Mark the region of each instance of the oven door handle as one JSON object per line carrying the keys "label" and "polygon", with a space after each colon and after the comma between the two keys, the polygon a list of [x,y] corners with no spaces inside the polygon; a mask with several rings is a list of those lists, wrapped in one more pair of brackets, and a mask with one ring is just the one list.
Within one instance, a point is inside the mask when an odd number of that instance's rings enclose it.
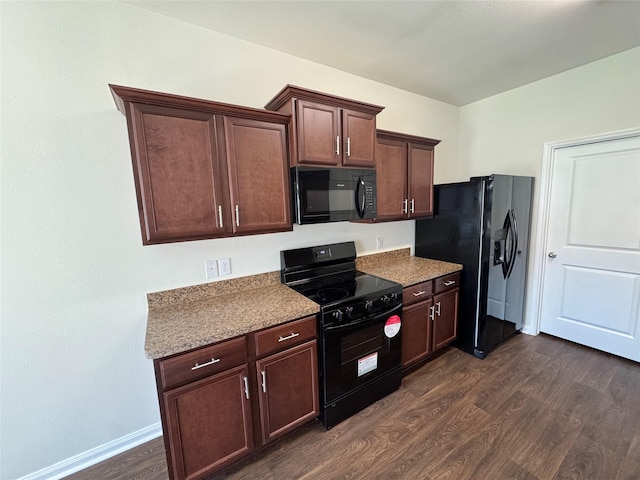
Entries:
{"label": "oven door handle", "polygon": [[390,316],[394,314],[400,316],[403,304],[399,304],[396,306],[383,312],[375,314],[374,317],[364,320],[357,320],[349,323],[331,326],[322,327],[322,332],[334,334],[367,327],[386,320]]}

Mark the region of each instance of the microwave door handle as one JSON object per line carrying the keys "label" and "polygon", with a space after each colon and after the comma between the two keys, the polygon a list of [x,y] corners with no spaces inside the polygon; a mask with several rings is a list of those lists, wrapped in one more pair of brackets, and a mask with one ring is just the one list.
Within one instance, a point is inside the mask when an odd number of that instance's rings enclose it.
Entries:
{"label": "microwave door handle", "polygon": [[365,185],[364,181],[360,178],[358,178],[356,190],[356,212],[359,218],[363,218],[365,211],[365,188],[364,190]]}

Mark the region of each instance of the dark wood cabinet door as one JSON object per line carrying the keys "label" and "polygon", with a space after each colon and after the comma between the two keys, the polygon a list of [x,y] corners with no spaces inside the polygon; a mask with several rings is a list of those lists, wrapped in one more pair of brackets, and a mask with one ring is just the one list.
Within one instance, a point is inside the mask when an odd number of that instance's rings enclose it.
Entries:
{"label": "dark wood cabinet door", "polygon": [[431,318],[433,303],[432,299],[429,299],[403,308],[402,321],[402,366],[406,367],[424,358],[432,352],[432,322]]}
{"label": "dark wood cabinet door", "polygon": [[342,148],[340,118],[340,109],[329,105],[325,105],[302,100],[297,100],[296,116],[297,120],[297,137],[298,159],[299,164],[339,165],[342,153]]}
{"label": "dark wood cabinet door", "polygon": [[433,349],[437,350],[451,343],[457,336],[458,297],[458,288],[436,295],[433,299],[435,312],[435,316],[433,324]]}
{"label": "dark wood cabinet door", "polygon": [[408,174],[409,206],[410,218],[417,218],[433,216],[433,171],[434,163],[433,148],[410,143],[408,147]]}
{"label": "dark wood cabinet door", "polygon": [[404,220],[407,215],[405,210],[407,195],[407,143],[384,139],[377,140],[376,163],[377,193],[377,215],[376,220]]}
{"label": "dark wood cabinet door", "polygon": [[352,167],[375,167],[376,141],[376,116],[371,114],[347,109],[342,109],[342,165]]}
{"label": "dark wood cabinet door", "polygon": [[311,341],[256,361],[256,371],[258,387],[260,392],[259,400],[262,438],[263,442],[271,441],[298,426],[311,420],[319,414],[319,398],[317,372],[317,343],[315,339]]}
{"label": "dark wood cabinet door", "polygon": [[263,233],[292,230],[286,125],[282,124],[231,117],[224,117],[225,129],[233,229],[233,233]]}
{"label": "dark wood cabinet door", "polygon": [[218,147],[216,126],[217,118],[212,114],[182,109],[133,103],[131,128],[133,156],[140,218],[143,234],[143,244],[149,244],[203,238],[210,238],[224,234],[225,230],[220,224],[218,212],[224,208],[222,186],[220,182],[220,167],[222,159]]}
{"label": "dark wood cabinet door", "polygon": [[253,436],[251,406],[248,397],[248,367],[244,365],[164,393],[164,404],[168,429],[171,461],[171,476],[172,480],[205,478],[211,472],[243,456],[253,448]]}

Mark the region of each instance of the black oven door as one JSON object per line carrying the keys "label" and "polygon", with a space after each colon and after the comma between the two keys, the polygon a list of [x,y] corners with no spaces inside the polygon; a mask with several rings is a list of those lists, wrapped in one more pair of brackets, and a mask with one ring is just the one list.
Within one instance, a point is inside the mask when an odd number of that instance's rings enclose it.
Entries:
{"label": "black oven door", "polygon": [[296,222],[300,224],[320,223],[374,218],[376,213],[376,177],[375,170],[365,170],[333,168],[294,167],[292,171],[293,190],[295,197],[294,205]]}
{"label": "black oven door", "polygon": [[322,329],[321,340],[322,346],[320,364],[322,379],[322,399],[325,406],[356,390],[395,370],[399,370],[401,363],[401,337],[400,333],[402,304],[380,313],[376,313],[360,322],[346,326],[339,326]]}

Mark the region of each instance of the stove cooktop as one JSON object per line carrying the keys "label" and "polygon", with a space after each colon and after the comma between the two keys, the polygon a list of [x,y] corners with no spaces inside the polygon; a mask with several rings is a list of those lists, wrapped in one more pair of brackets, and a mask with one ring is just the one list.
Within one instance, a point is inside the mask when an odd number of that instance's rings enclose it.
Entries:
{"label": "stove cooktop", "polygon": [[401,285],[382,278],[357,271],[354,271],[316,278],[290,287],[324,307],[330,305],[360,300],[364,301],[393,291],[401,291]]}

